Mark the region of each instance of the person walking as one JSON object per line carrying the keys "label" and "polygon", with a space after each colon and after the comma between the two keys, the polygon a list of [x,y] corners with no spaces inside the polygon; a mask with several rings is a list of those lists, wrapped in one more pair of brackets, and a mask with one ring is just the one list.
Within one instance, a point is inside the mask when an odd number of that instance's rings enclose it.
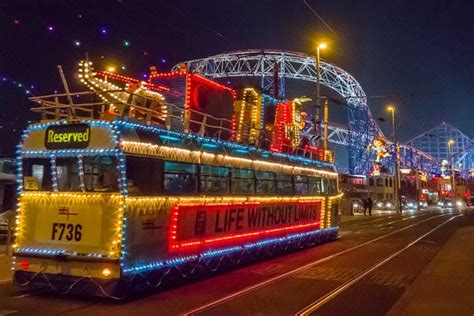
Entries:
{"label": "person walking", "polygon": [[365,216],[367,211],[368,205],[368,200],[366,199],[362,199],[362,201],[364,212],[364,216]]}
{"label": "person walking", "polygon": [[367,200],[367,207],[369,212],[369,216],[373,215],[370,213],[372,213],[373,201],[370,196],[369,196]]}

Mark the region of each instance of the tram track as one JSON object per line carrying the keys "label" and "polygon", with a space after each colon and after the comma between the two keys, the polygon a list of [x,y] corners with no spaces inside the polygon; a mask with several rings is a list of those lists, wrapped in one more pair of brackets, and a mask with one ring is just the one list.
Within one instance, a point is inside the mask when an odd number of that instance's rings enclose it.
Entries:
{"label": "tram track", "polygon": [[[420,217],[424,217],[429,216],[434,214],[430,212],[424,212],[426,213],[417,214],[399,218],[395,220],[388,222],[378,223],[372,223],[364,225],[360,225],[354,226],[358,228],[353,230],[349,228],[347,229],[342,230],[342,235],[358,234],[365,231],[372,229],[379,229],[387,227],[390,228],[390,224],[391,225],[404,222],[408,220],[415,219]],[[389,219],[394,217],[396,216],[389,216],[391,217],[383,218],[384,219]]]}
{"label": "tram track", "polygon": [[[194,315],[209,311],[223,304],[255,291],[301,272],[349,253],[399,233],[428,222],[452,214],[442,214],[436,215],[428,213],[428,218],[420,220],[414,223],[395,230],[383,235],[349,248],[345,249],[333,254],[308,263],[300,267],[288,271],[279,275],[251,285],[209,302],[186,311],[181,315]],[[452,220],[454,217],[453,215],[448,221]],[[398,220],[403,222],[403,219]],[[422,215],[415,217],[416,218]]]}
{"label": "tram track", "polygon": [[331,301],[338,296],[359,282],[373,272],[405,251],[412,247],[423,239],[450,222],[459,217],[464,215],[459,214],[453,216],[439,224],[425,233],[413,240],[402,248],[396,251],[385,257],[361,272],[356,276],[347,281],[340,285],[336,288],[322,296],[317,299],[297,312],[296,315],[306,316],[311,314],[315,312],[324,305]]}

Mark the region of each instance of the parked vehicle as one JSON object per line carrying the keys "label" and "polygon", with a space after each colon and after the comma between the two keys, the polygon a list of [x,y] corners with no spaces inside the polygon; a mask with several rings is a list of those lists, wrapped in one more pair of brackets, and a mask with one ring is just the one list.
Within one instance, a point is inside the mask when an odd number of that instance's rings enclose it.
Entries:
{"label": "parked vehicle", "polygon": [[395,205],[393,201],[389,200],[376,200],[374,204],[375,207],[374,208],[378,210],[393,210],[395,209]]}
{"label": "parked vehicle", "polygon": [[449,208],[453,208],[454,204],[452,200],[450,199],[442,199],[437,202],[437,206],[443,208],[441,209]]}
{"label": "parked vehicle", "polygon": [[[418,208],[418,204],[416,200],[407,200],[403,205],[403,209],[406,210],[417,210]],[[420,203],[420,207],[421,209],[421,205]]]}
{"label": "parked vehicle", "polygon": [[428,208],[428,202],[426,201],[419,201],[420,209],[423,209]]}
{"label": "parked vehicle", "polygon": [[363,212],[364,211],[364,207],[363,202],[361,199],[357,198],[352,198],[351,201],[352,209],[353,213]]}

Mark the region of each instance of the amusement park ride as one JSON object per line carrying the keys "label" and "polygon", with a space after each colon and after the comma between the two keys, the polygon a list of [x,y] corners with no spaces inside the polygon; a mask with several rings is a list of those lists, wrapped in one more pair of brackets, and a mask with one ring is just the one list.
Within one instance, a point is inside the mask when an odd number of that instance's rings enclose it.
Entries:
{"label": "amusement park ride", "polygon": [[[317,73],[316,60],[313,56],[298,52],[264,49],[253,49],[220,54],[200,59],[187,61],[174,66],[174,70],[178,69],[184,63],[189,71],[200,74],[211,79],[239,77],[254,77],[259,78],[261,91],[271,93],[276,85],[281,96],[285,96],[286,80],[300,80],[315,83],[317,79]],[[348,120],[347,127],[339,124],[330,123],[328,127],[328,139],[330,143],[347,146],[349,155],[349,173],[354,174],[369,175],[377,158],[377,150],[369,153],[367,149],[373,146],[373,141],[377,139],[384,139],[387,148],[394,146],[384,135],[371,113],[367,103],[367,97],[361,86],[352,75],[336,65],[321,61],[319,71],[320,83],[338,93],[346,102],[348,113]],[[399,144],[399,156],[401,168],[417,168],[428,172],[433,169],[436,164],[435,158],[417,149],[407,145]],[[301,132],[303,136],[314,137],[314,123],[308,119],[305,129]],[[393,161],[386,161],[385,165],[393,165]]]}
{"label": "amusement park ride", "polygon": [[[107,71],[96,71],[89,60],[79,62],[78,79],[92,91],[71,93],[60,68],[60,72],[66,93],[30,98],[39,105],[31,110],[40,114],[41,122],[28,126],[17,150],[18,201],[15,252],[13,263],[15,283],[24,286],[42,282],[57,290],[68,293],[77,287],[92,286],[106,296],[117,298],[115,288],[138,286],[158,287],[172,270],[186,276],[202,269],[212,271],[229,262],[236,264],[271,254],[313,245],[336,237],[338,233],[340,194],[333,152],[322,148],[314,132],[314,123],[303,110],[304,98],[284,99],[285,78],[315,82],[315,63],[312,57],[298,53],[269,50],[249,50],[180,63],[169,72],[159,73],[153,68],[147,81]],[[379,146],[388,142],[371,116],[364,91],[354,78],[339,67],[323,62],[320,69],[321,83],[338,92],[347,101],[349,122],[347,130],[334,125],[325,129],[324,138],[349,146],[351,173],[368,174],[373,153],[367,148],[377,146],[378,160],[390,155]],[[260,76],[261,87],[235,89],[215,81],[220,77]],[[427,155],[406,147],[401,150],[403,157],[418,156],[431,161]],[[268,92],[275,89],[276,81],[280,92],[270,96]]]}

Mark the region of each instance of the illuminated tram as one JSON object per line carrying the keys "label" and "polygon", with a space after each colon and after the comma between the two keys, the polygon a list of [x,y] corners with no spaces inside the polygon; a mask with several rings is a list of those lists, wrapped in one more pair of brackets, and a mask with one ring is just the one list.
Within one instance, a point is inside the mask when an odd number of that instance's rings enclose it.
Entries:
{"label": "illuminated tram", "polygon": [[[256,144],[259,132],[239,123],[238,117],[255,95],[247,92],[238,102],[238,93],[183,70],[175,76],[185,78],[184,104],[164,102],[171,93],[178,98],[181,94],[171,91],[165,83],[142,83],[131,91],[130,82],[122,89],[111,83],[114,73],[105,80],[86,66],[82,72],[91,74],[83,82],[94,91],[82,93],[88,99],[97,98],[101,101],[70,105],[69,94],[32,98],[41,105],[33,110],[41,112],[42,122],[27,127],[17,151],[18,197],[16,237],[13,265],[15,283],[22,286],[47,285],[56,290],[68,293],[77,289],[95,289],[98,294],[118,298],[117,289],[143,285],[156,287],[171,270],[182,271],[188,267],[206,267],[211,270],[227,258],[229,262],[240,262],[242,258],[258,259],[261,253],[307,246],[336,238],[338,233],[340,195],[337,185],[337,173],[332,162],[324,160],[325,154],[312,159],[315,150],[301,154],[266,149]],[[201,83],[200,88],[194,87],[197,96],[207,89],[206,107],[212,111],[212,92],[222,101],[222,94],[230,94],[231,118],[222,122],[209,123],[220,118],[199,112],[202,108],[191,105],[189,90],[192,79]],[[120,81],[131,79],[115,77]]]}

